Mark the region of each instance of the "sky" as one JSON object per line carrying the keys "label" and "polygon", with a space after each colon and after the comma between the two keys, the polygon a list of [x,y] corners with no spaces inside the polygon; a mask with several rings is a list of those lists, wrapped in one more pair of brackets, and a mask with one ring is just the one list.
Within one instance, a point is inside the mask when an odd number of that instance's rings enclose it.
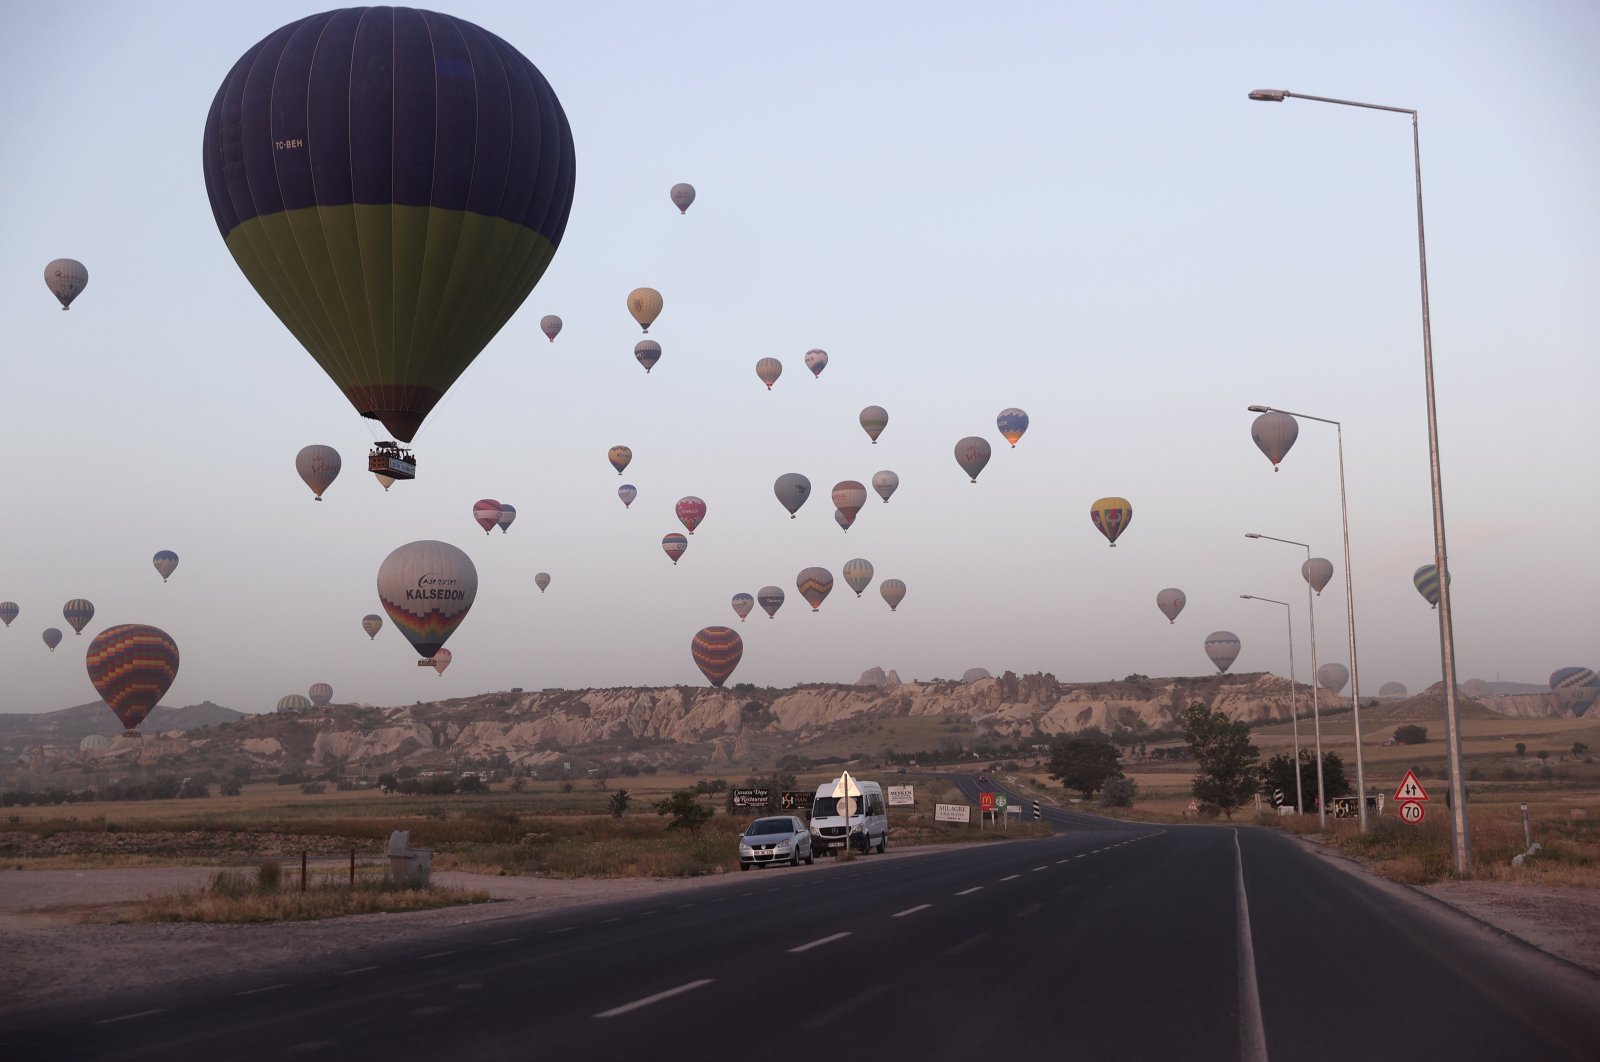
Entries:
{"label": "sky", "polygon": [[[735,683],[849,682],[874,665],[924,679],[980,666],[1082,681],[1211,673],[1204,637],[1225,628],[1243,641],[1234,671],[1289,672],[1285,611],[1239,594],[1292,601],[1297,677],[1311,673],[1302,549],[1245,537],[1246,531],[1305,541],[1337,570],[1315,607],[1319,661],[1348,663],[1336,430],[1308,420],[1278,473],[1250,441],[1253,402],[1342,421],[1361,692],[1398,680],[1416,691],[1440,679],[1438,622],[1410,580],[1433,553],[1410,124],[1407,116],[1301,101],[1250,103],[1262,86],[1419,110],[1441,458],[1459,677],[1539,682],[1562,665],[1600,667],[1600,415],[1600,214],[1599,9],[1590,3],[956,4],[449,3],[438,8],[497,33],[539,66],[565,107],[577,146],[577,190],[567,232],[548,273],[417,435],[418,479],[383,492],[360,460],[382,428],[361,418],[259,299],[229,256],[208,208],[199,147],[210,100],[240,53],[314,6],[260,3],[30,4],[11,9],[0,44],[1,384],[7,405],[0,482],[0,596],[22,612],[0,635],[0,711],[47,711],[95,699],[82,659],[93,633],[118,622],[153,623],[172,634],[183,656],[167,705],[210,701],[253,712],[326,680],[340,701],[392,704],[510,688],[704,684],[688,649],[699,627],[730,623],[745,639]],[[359,621],[379,608],[374,576],[391,549],[431,537],[469,552],[481,586],[443,677],[421,667],[391,622],[370,642]],[[798,570],[860,557],[909,588],[898,612],[842,583],[813,615],[794,590]],[[644,284],[662,291],[661,361],[648,376],[635,361],[626,293]],[[892,502],[872,497],[848,534],[834,525],[828,489],[885,468],[901,476]],[[294,454],[309,442],[337,447],[345,468],[320,504],[294,473]],[[78,258],[91,280],[68,314],[42,284],[45,262]],[[658,545],[689,493],[710,511],[676,567]],[[95,602],[94,622],[51,654],[39,637],[74,596]],[[1089,523],[1092,501],[1125,496],[1135,516],[1114,549]],[[776,617],[737,622],[729,598],[773,583],[789,595]],[[817,494],[790,521],[770,485],[790,470],[808,475]],[[976,433],[995,449],[976,485],[955,466],[955,441]],[[470,514],[484,496],[517,506],[517,522],[486,537]],[[998,436],[995,414],[1016,405],[1032,420],[1015,450]],[[891,414],[875,446],[856,422],[868,403]],[[769,393],[753,373],[759,357],[781,358],[785,373]],[[1168,585],[1189,596],[1175,625],[1154,604]],[[149,562],[163,548],[182,559],[166,585]],[[624,480],[605,460],[617,442],[636,454]],[[699,191],[686,216],[667,197],[679,180]],[[801,365],[814,346],[831,356],[816,380]],[[538,330],[546,312],[566,321],[553,345]],[[614,493],[625,481],[640,490],[631,510]]]}

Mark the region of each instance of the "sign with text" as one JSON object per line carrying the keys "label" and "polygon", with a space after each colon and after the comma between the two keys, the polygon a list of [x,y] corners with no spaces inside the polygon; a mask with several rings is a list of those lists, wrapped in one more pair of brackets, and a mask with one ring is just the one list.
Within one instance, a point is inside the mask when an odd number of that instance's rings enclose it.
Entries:
{"label": "sign with text", "polygon": [[814,791],[785,791],[780,794],[780,809],[786,811],[802,811],[809,812],[813,807],[815,796]]}
{"label": "sign with text", "polygon": [[1421,802],[1408,800],[1400,803],[1399,813],[1402,820],[1409,824],[1419,824],[1424,820],[1425,810]]}
{"label": "sign with text", "polygon": [[970,823],[970,805],[955,805],[938,803],[935,809],[935,821],[948,822]]}
{"label": "sign with text", "polygon": [[915,804],[913,789],[913,785],[908,784],[904,785],[891,785],[887,787],[888,801],[889,806],[910,806]]}
{"label": "sign with text", "polygon": [[737,807],[754,807],[765,808],[768,804],[770,797],[770,790],[766,788],[734,788],[730,790],[732,806]]}
{"label": "sign with text", "polygon": [[979,794],[979,806],[981,811],[986,812],[993,812],[995,808],[995,793],[986,791]]}

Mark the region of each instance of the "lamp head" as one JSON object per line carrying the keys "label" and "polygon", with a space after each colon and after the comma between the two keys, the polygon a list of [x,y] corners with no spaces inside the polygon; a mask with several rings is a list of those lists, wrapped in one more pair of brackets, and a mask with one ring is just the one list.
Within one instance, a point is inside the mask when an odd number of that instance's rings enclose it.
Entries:
{"label": "lamp head", "polygon": [[1247,407],[1247,410],[1252,412],[1263,413],[1272,412],[1273,408],[1267,405],[1253,404]]}
{"label": "lamp head", "polygon": [[1251,539],[1260,539],[1261,535],[1257,533],[1245,533],[1245,537]]}
{"label": "lamp head", "polygon": [[1266,89],[1259,89],[1249,92],[1249,99],[1256,101],[1277,102],[1283,102],[1290,94],[1288,90]]}
{"label": "lamp head", "polygon": [[1253,599],[1254,595],[1243,594],[1239,595],[1241,599]]}

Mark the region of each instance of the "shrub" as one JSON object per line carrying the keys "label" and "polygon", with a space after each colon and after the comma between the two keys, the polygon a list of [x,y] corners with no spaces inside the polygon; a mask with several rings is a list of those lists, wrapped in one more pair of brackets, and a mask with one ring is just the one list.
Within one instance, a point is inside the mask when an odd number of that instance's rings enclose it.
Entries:
{"label": "shrub", "polygon": [[682,789],[673,792],[669,797],[655,803],[654,807],[659,815],[672,817],[667,828],[671,830],[683,829],[692,835],[697,835],[701,827],[713,817],[712,809],[700,803],[692,790]]}
{"label": "shrub", "polygon": [[1428,742],[1427,728],[1419,725],[1410,724],[1396,727],[1393,737],[1396,744],[1410,745],[1420,744]]}
{"label": "shrub", "polygon": [[1131,779],[1120,777],[1111,777],[1106,779],[1101,793],[1100,802],[1105,807],[1131,807],[1137,794],[1137,783]]}
{"label": "shrub", "polygon": [[304,782],[299,787],[303,795],[320,795],[326,791],[326,785],[323,781]]}
{"label": "shrub", "polygon": [[242,787],[238,779],[231,779],[221,783],[220,788],[221,795],[228,796],[240,796]]}
{"label": "shrub", "polygon": [[631,798],[626,789],[620,789],[610,796],[607,806],[609,812],[615,818],[621,818],[625,813],[630,802]]}

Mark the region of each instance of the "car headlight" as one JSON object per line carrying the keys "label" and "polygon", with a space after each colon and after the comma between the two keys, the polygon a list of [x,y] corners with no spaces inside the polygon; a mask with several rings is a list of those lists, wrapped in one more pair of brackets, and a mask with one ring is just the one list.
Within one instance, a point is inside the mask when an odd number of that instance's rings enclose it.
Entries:
{"label": "car headlight", "polygon": [[742,842],[739,847],[740,854],[752,854],[752,849],[750,845]]}

